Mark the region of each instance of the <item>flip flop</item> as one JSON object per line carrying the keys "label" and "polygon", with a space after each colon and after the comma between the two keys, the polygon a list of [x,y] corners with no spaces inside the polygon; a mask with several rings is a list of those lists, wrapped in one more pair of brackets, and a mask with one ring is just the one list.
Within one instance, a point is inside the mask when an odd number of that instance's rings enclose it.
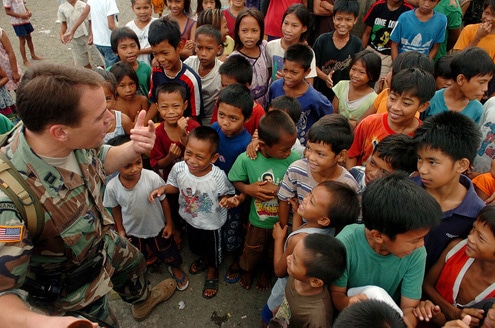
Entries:
{"label": "flip flop", "polygon": [[[224,277],[224,281],[228,283],[236,283],[241,279],[242,273],[242,269],[234,269],[233,270],[232,265],[228,267],[227,272],[226,272]],[[234,278],[229,278],[229,275],[232,276],[236,275],[235,276]]]}
{"label": "flip flop", "polygon": [[[174,274],[171,266],[167,266],[167,268],[172,277],[177,283],[177,290],[182,291],[188,288],[189,284],[189,281],[185,273],[184,272],[181,278],[178,277]],[[183,286],[179,288],[179,284]],[[184,285],[184,281],[186,282]]]}
{"label": "flip flop", "polygon": [[206,270],[207,268],[207,266],[201,258],[198,259],[192,262],[189,268],[189,273],[195,275],[200,273]]}
{"label": "flip flop", "polygon": [[[203,287],[203,291],[202,296],[207,299],[211,299],[211,298],[215,297],[218,292],[218,287],[219,279],[217,278],[213,279],[206,279]],[[206,290],[215,290],[215,293],[210,296],[204,294]]]}

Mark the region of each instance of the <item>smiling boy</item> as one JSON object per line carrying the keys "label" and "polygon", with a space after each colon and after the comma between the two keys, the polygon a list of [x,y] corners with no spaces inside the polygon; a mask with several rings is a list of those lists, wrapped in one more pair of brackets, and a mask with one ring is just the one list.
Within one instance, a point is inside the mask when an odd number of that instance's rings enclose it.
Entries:
{"label": "smiling boy", "polygon": [[388,176],[374,181],[369,185],[364,193],[362,201],[362,212],[364,224],[355,224],[347,226],[336,237],[345,244],[347,255],[347,264],[343,275],[332,284],[330,288],[332,301],[336,309],[340,311],[361,300],[370,298],[365,289],[354,295],[350,288],[374,286],[384,291],[383,295],[385,300],[396,306],[398,305],[403,313],[403,319],[409,327],[415,327],[417,321],[412,311],[420,302],[426,255],[426,251],[424,247],[424,237],[440,220],[441,210],[435,199],[409,179],[405,173],[395,172]]}
{"label": "smiling boy", "polygon": [[491,79],[495,71],[495,65],[492,58],[482,48],[473,47],[455,54],[450,65],[453,80],[451,85],[447,88],[438,90],[430,101],[430,105],[422,115],[422,119],[448,110],[458,112],[471,118],[478,124],[480,120],[483,112],[483,106],[479,101],[488,88],[488,83]]}
{"label": "smiling boy", "polygon": [[164,83],[173,82],[181,84],[186,90],[186,99],[188,99],[188,105],[184,115],[186,117],[191,117],[199,122],[204,113],[203,104],[203,99],[201,93],[202,86],[200,77],[187,65],[183,64],[180,58],[180,53],[184,46],[184,42],[180,39],[180,31],[178,23],[174,20],[162,17],[151,24],[149,31],[148,39],[150,43],[153,56],[160,65],[152,68],[150,91],[148,96],[152,103],[147,114],[147,118],[152,119],[157,115],[156,96],[155,92],[157,87]]}
{"label": "smiling boy", "polygon": [[399,133],[407,134],[412,136],[417,128],[421,125],[421,121],[415,117],[417,112],[422,112],[428,107],[429,101],[434,94],[435,90],[435,80],[431,74],[420,69],[415,68],[413,69],[404,69],[397,74],[392,81],[390,92],[387,102],[387,113],[370,115],[358,124],[354,132],[354,141],[347,154],[346,167],[348,170],[357,165],[365,165],[373,151],[376,144],[387,135]]}

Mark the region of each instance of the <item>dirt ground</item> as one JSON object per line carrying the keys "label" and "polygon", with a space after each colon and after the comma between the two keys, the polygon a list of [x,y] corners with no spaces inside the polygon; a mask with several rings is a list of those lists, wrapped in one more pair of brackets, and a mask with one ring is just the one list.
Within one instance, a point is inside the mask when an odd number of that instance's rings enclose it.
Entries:
{"label": "dirt ground", "polygon": [[[201,294],[205,276],[201,274],[196,276],[188,275],[190,280],[190,287],[183,292],[178,291],[166,302],[158,306],[147,320],[137,324],[133,319],[130,310],[130,306],[119,299],[117,295],[111,294],[111,306],[120,322],[120,326],[125,328],[140,327],[251,327],[261,326],[260,316],[261,310],[269,296],[269,291],[258,291],[254,288],[256,279],[250,291],[246,291],[238,284],[227,284],[222,280],[230,260],[226,260],[220,268],[220,282],[219,291],[216,297],[210,300],[204,299]],[[59,0],[28,0],[27,5],[33,14],[31,21],[35,29],[32,35],[37,55],[43,57],[45,61],[62,64],[73,65],[70,45],[63,45],[59,39],[60,24],[56,22]],[[12,44],[22,70],[26,71],[19,53],[19,43],[7,15],[0,13],[0,28],[4,29]],[[121,13],[119,17],[119,25],[122,26],[135,17],[131,10],[130,0],[117,0],[117,4]],[[153,285],[163,279],[171,277],[166,268],[163,264],[159,270],[150,270],[149,277]],[[186,244],[182,253],[184,260],[183,268],[185,272],[194,258],[188,249]],[[179,304],[182,300],[186,307],[180,311]]]}

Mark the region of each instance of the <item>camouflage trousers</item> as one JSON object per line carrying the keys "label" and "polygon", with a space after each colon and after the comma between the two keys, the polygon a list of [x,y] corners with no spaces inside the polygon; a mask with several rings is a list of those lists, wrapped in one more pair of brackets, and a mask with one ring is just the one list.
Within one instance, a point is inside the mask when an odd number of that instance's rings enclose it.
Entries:
{"label": "camouflage trousers", "polygon": [[130,303],[135,303],[146,299],[150,290],[150,285],[145,274],[147,267],[143,256],[137,248],[125,239],[123,239],[116,233],[112,229],[104,236],[104,254],[105,258],[104,267],[104,274],[99,277],[100,280],[92,283],[83,290],[69,295],[64,299],[64,303],[80,303],[82,297],[86,297],[93,300],[91,303],[81,308],[77,308],[63,307],[67,310],[76,310],[90,315],[109,324],[114,327],[118,327],[118,322],[109,307],[107,294],[113,284],[113,290],[117,292],[124,301]]}

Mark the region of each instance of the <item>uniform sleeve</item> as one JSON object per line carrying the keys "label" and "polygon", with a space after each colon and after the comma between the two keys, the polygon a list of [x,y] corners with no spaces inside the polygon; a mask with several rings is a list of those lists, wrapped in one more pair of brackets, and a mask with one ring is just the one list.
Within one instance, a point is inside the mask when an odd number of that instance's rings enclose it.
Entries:
{"label": "uniform sleeve", "polygon": [[32,252],[33,246],[29,233],[23,222],[19,213],[15,206],[6,195],[0,192],[0,292],[14,292],[23,285],[26,275]]}

